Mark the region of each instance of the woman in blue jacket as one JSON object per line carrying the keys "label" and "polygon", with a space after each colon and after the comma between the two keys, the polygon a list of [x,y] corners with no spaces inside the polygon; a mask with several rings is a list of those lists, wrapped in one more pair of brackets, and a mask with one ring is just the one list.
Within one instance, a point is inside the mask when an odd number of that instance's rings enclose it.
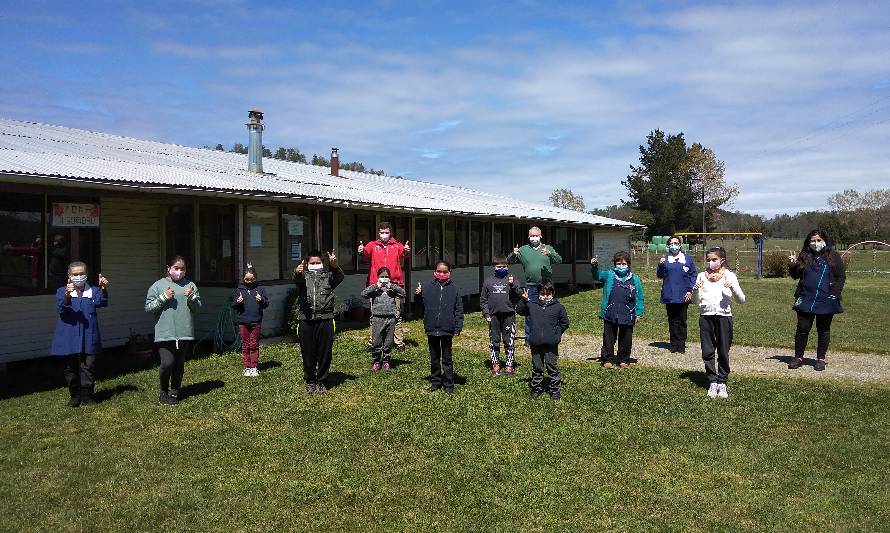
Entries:
{"label": "woman in blue jacket", "polygon": [[96,355],[101,351],[101,341],[97,313],[97,309],[108,305],[107,280],[100,272],[97,286],[90,286],[87,282],[87,269],[85,263],[77,261],[70,264],[67,271],[68,277],[66,285],[58,289],[56,295],[56,306],[59,317],[51,345],[51,355],[65,357],[65,367],[64,374],[70,393],[69,407],[95,404],[94,393],[95,379],[94,372]]}
{"label": "woman in blue jacket", "polygon": [[819,228],[810,232],[804,241],[802,251],[797,255],[789,255],[789,273],[792,278],[799,280],[795,294],[795,302],[793,308],[797,313],[798,318],[795,339],[795,358],[787,367],[791,369],[796,369],[803,365],[805,349],[812,326],[815,320],[818,334],[817,345],[817,358],[814,369],[822,372],[825,368],[825,360],[830,338],[830,329],[833,316],[843,312],[841,304],[841,294],[845,281],[845,266],[842,258],[830,245],[827,233]]}
{"label": "woman in blue jacket", "polygon": [[692,257],[681,250],[681,242],[679,236],[671,236],[668,241],[668,254],[660,259],[657,271],[657,277],[663,280],[661,295],[661,301],[665,304],[668,319],[670,343],[670,351],[684,353],[687,335],[687,315],[697,274]]}

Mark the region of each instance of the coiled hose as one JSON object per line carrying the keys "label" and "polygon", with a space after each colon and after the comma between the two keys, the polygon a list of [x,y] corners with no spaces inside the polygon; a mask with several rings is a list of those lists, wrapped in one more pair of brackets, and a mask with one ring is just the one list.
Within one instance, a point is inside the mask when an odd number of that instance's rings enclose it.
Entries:
{"label": "coiled hose", "polygon": [[[213,335],[213,349],[215,353],[221,353],[240,348],[242,341],[240,331],[235,322],[234,310],[232,309],[233,297],[228,297],[225,303],[219,310],[214,328],[209,331],[198,340],[198,344]],[[228,343],[225,339],[230,333],[232,337],[232,341]]]}

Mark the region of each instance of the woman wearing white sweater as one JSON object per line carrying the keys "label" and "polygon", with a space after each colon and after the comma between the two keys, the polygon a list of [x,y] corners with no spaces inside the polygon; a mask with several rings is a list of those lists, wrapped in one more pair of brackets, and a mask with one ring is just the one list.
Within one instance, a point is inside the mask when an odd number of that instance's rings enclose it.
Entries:
{"label": "woman wearing white sweater", "polygon": [[[707,250],[707,270],[699,273],[694,288],[698,296],[700,312],[700,333],[702,353],[705,369],[710,385],[707,395],[711,398],[729,398],[726,383],[730,371],[729,360],[729,350],[732,342],[733,330],[732,303],[733,296],[740,303],[744,303],[745,297],[736,275],[725,267],[726,253],[723,248],[716,247]],[[717,356],[717,363],[715,368],[715,351]]]}

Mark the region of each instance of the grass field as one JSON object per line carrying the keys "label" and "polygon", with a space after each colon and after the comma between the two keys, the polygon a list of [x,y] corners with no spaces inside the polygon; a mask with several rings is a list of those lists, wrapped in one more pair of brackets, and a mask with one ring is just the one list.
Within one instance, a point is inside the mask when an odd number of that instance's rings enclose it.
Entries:
{"label": "grass field", "polygon": [[[371,374],[363,348],[364,329],[338,334],[331,393],[323,398],[303,396],[298,350],[284,344],[263,348],[260,379],[240,377],[240,354],[213,355],[188,362],[183,402],[177,408],[157,405],[157,369],[136,371],[99,382],[100,405],[69,410],[63,388],[0,400],[0,530],[106,530],[421,531],[688,530],[701,531],[885,531],[890,520],[890,387],[732,376],[730,401],[709,400],[703,392],[703,373],[640,367],[608,373],[591,362],[563,361],[564,401],[530,400],[527,394],[528,354],[520,350],[518,378],[489,378],[483,352],[458,349],[455,358],[459,376],[456,396],[425,393],[428,359],[423,342],[398,355],[396,371],[388,375]],[[790,346],[793,330],[790,280],[742,280],[750,302],[737,308],[736,339],[743,344]],[[887,353],[880,336],[888,329],[890,283],[853,279],[845,290],[846,313],[837,317],[832,348]],[[565,297],[574,333],[598,334],[602,328],[593,316],[601,290]],[[635,335],[655,339],[664,337],[663,307],[655,303]],[[478,313],[468,315],[468,329],[485,328]],[[419,322],[408,323],[413,340],[422,340]],[[695,313],[691,313],[690,344],[696,345]],[[656,283],[647,283],[651,303],[657,300]]]}

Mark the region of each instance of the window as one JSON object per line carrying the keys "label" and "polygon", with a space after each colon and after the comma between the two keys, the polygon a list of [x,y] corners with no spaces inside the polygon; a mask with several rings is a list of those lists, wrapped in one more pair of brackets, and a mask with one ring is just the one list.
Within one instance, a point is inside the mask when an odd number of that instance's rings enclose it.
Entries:
{"label": "window", "polygon": [[480,263],[480,249],[482,245],[482,227],[484,223],[479,221],[470,221],[469,260],[470,264],[477,265]]}
{"label": "window", "polygon": [[[3,246],[0,250],[0,289],[19,289],[23,288],[36,289],[45,288],[44,233],[44,195],[9,194],[5,193],[0,198],[0,242]],[[4,290],[4,293],[16,293]]]}
{"label": "window", "polygon": [[590,249],[590,229],[575,229],[575,245],[576,247],[575,260],[581,262],[587,262],[592,256]]}
{"label": "window", "polygon": [[443,251],[443,259],[453,266],[457,264],[456,261],[455,236],[455,219],[446,219],[445,223]]}
{"label": "window", "polygon": [[238,253],[236,233],[236,210],[230,206],[201,205],[199,209],[200,268],[198,274],[201,282],[216,282],[233,283],[239,269],[237,264]]}
{"label": "window", "polygon": [[333,227],[333,213],[330,211],[318,211],[318,223],[319,221],[318,235],[320,239],[320,249],[331,251],[334,250]]}
{"label": "window", "polygon": [[456,255],[455,260],[456,264],[460,266],[465,266],[469,264],[468,253],[468,237],[467,233],[468,225],[468,221],[459,219],[455,223],[455,251]]}
{"label": "window", "polygon": [[74,197],[47,197],[47,242],[49,246],[47,258],[47,288],[55,289],[66,284],[68,264],[73,261],[81,261],[86,263],[91,280],[96,280],[100,269],[99,235],[100,209],[98,198]]}
{"label": "window", "polygon": [[344,214],[338,214],[338,237],[337,239],[338,245],[337,249],[338,263],[344,271],[353,272],[356,270],[356,253],[358,242],[355,238],[355,215],[342,213]]}
{"label": "window", "polygon": [[186,258],[187,270],[194,267],[194,208],[191,204],[182,206],[167,206],[164,215],[164,231],[165,247],[163,260],[165,264],[167,260],[176,255]]}
{"label": "window", "polygon": [[[356,234],[353,241],[357,244],[360,240],[366,244],[377,240],[379,236],[377,230],[376,217],[373,215],[361,214],[355,215],[355,220]],[[370,263],[363,254],[359,259],[358,267],[360,271],[365,272],[369,271]]]}
{"label": "window", "polygon": [[[297,264],[305,258],[306,254],[315,248],[313,235],[314,235],[310,209],[287,207],[281,210],[281,248],[281,278],[289,278]],[[257,271],[262,279],[273,279],[262,271]],[[247,252],[252,256],[256,254],[249,248]]]}
{"label": "window", "polygon": [[569,228],[565,227],[552,227],[551,234],[552,235],[551,240],[548,244],[554,247],[562,258],[564,263],[571,262],[571,233]]}
{"label": "window", "polygon": [[425,218],[417,218],[414,222],[414,236],[416,243],[412,246],[413,260],[413,264],[415,268],[424,268],[429,266],[428,233],[428,220]]}
{"label": "window", "polygon": [[443,243],[442,220],[441,218],[431,218],[429,221],[429,250],[430,266],[434,266],[436,262],[444,259],[443,252]]}
{"label": "window", "polygon": [[508,223],[494,223],[494,236],[493,249],[496,254],[502,254],[507,255],[512,252],[514,246],[518,241],[514,240],[512,233],[512,224]]}

